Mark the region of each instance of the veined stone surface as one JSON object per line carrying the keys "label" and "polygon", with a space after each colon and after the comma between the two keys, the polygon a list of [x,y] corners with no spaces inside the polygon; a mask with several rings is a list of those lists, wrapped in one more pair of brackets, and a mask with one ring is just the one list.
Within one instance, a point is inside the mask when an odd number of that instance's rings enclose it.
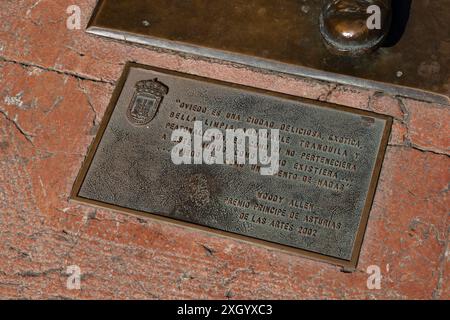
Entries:
{"label": "veined stone surface", "polygon": [[[231,298],[235,299],[276,298],[403,298],[450,299],[448,242],[449,234],[449,137],[450,111],[447,107],[334,84],[272,74],[116,42],[87,35],[83,30],[67,30],[66,25],[66,10],[72,1],[46,1],[23,0],[2,2],[0,35],[0,298]],[[394,117],[394,126],[356,272],[343,274],[337,267],[223,238],[107,211],[69,204],[68,197],[77,173],[80,168],[125,62],[130,60],[184,72],[388,114]],[[78,265],[82,273],[81,290],[67,290],[67,266]],[[367,289],[367,267],[378,264],[383,276],[380,290]],[[84,28],[95,4],[94,0],[79,1]]]}

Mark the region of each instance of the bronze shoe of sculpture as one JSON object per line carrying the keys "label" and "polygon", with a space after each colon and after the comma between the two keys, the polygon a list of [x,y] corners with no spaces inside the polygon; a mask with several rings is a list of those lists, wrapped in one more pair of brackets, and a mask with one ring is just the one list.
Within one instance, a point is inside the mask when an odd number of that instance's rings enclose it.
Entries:
{"label": "bronze shoe of sculpture", "polygon": [[[333,51],[343,55],[357,56],[374,51],[380,46],[387,35],[390,29],[392,14],[391,0],[327,0],[322,10],[320,17],[320,31],[328,47]],[[377,26],[372,23],[378,19],[379,25]],[[378,18],[373,15],[378,13]],[[370,7],[375,5],[379,7]]]}

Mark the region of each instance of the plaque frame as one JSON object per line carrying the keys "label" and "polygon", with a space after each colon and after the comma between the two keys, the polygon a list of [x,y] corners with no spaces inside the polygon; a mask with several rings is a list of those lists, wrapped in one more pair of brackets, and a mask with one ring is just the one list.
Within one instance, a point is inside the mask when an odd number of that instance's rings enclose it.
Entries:
{"label": "plaque frame", "polygon": [[[113,92],[108,106],[103,117],[98,131],[88,150],[86,157],[77,176],[68,200],[73,203],[92,206],[101,209],[108,209],[119,213],[128,214],[141,218],[148,218],[158,222],[166,223],[187,228],[194,231],[200,231],[222,237],[229,238],[261,247],[271,250],[275,249],[279,251],[342,267],[349,271],[354,271],[357,266],[368,222],[369,217],[376,191],[391,131],[393,120],[391,116],[376,113],[330,103],[318,101],[282,93],[228,82],[146,65],[133,62],[127,62]],[[361,115],[376,117],[386,120],[386,125],[381,140],[364,207],[361,214],[361,222],[357,230],[350,260],[342,259],[306,250],[255,238],[183,221],[146,212],[110,204],[100,201],[89,199],[79,196],[80,191],[95,155],[124,87],[126,81],[132,68],[143,69],[210,83],[219,84],[251,92],[267,94],[281,98],[311,103],[318,106],[326,107]]]}

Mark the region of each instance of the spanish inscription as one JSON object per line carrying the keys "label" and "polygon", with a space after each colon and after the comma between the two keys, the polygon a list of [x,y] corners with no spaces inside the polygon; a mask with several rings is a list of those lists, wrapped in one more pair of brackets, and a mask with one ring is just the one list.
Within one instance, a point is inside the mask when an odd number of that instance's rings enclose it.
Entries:
{"label": "spanish inscription", "polygon": [[[212,81],[177,73],[131,65],[121,91],[112,105],[110,118],[105,120],[95,146],[95,152],[80,177],[75,198],[92,202],[164,217],[268,242],[344,261],[354,260],[365,225],[382,159],[391,123],[390,117],[295,98],[288,96]],[[175,143],[170,140],[173,130],[183,128],[192,133],[195,121],[201,121],[204,128],[231,129],[243,128],[278,129],[280,134],[279,171],[274,175],[261,177],[259,165],[238,165],[176,165],[172,163],[170,153]],[[157,93],[155,98],[147,94],[151,88]],[[136,88],[142,88],[141,93],[137,93]]]}

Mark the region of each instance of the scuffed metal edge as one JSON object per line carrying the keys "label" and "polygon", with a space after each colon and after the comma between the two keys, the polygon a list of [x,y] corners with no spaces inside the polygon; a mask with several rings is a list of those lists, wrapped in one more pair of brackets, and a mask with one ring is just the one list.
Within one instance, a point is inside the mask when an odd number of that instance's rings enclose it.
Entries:
{"label": "scuffed metal edge", "polygon": [[263,69],[285,74],[304,77],[358,87],[365,89],[380,91],[393,95],[405,97],[428,102],[441,104],[450,106],[450,97],[438,93],[392,84],[387,84],[373,80],[369,80],[300,66],[279,62],[273,60],[258,58],[240,54],[182,43],[168,40],[108,29],[91,25],[86,28],[88,33],[109,38],[175,51],[181,52],[187,54],[234,63],[259,69]]}

